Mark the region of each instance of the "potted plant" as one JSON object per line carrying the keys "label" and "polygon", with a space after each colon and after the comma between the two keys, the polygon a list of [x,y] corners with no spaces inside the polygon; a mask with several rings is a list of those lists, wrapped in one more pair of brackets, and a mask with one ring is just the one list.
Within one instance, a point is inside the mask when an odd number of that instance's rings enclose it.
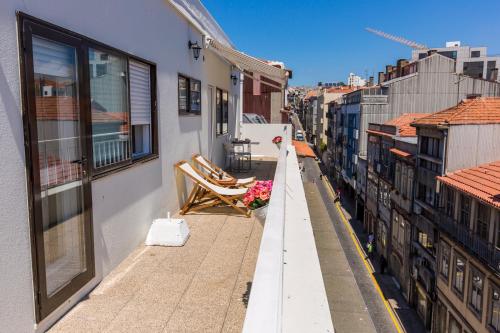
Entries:
{"label": "potted plant", "polygon": [[273,138],[272,142],[276,145],[277,145],[277,146],[279,150],[281,146],[281,144],[283,140],[282,136],[277,136]]}
{"label": "potted plant", "polygon": [[273,182],[271,179],[266,181],[257,181],[247,192],[244,196],[243,202],[249,209],[253,210],[254,214],[258,220],[264,224],[267,213],[267,209],[271,194],[272,190]]}

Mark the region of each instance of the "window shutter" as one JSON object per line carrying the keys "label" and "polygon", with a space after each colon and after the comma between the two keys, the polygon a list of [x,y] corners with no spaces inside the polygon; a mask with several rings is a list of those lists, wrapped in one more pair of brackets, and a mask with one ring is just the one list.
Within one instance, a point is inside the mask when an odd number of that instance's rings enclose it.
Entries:
{"label": "window shutter", "polygon": [[129,60],[130,82],[130,91],[131,113],[131,121],[132,125],[136,125],[151,124],[151,95],[150,66],[140,62]]}

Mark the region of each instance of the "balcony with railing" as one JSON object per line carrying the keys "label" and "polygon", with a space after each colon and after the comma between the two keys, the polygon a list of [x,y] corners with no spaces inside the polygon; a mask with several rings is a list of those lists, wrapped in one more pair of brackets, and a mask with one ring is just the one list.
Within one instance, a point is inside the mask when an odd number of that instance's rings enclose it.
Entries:
{"label": "balcony with railing", "polygon": [[[300,172],[295,148],[291,143],[291,129],[289,125],[265,124],[242,124],[241,138],[248,138],[257,143],[252,148],[253,159],[251,171],[234,176],[246,177],[253,175],[260,179],[273,179],[274,183],[265,223],[260,223],[253,215],[249,218],[236,214],[226,206],[212,207],[200,212],[175,217],[184,218],[192,232],[184,247],[148,247],[141,245],[115,269],[99,283],[87,298],[79,303],[52,328],[50,332],[65,332],[86,327],[90,332],[143,330],[147,332],[208,331],[277,332],[333,332],[333,326]],[[271,142],[274,136],[284,137],[280,148]]]}
{"label": "balcony with railing", "polygon": [[459,244],[482,261],[498,272],[500,272],[500,250],[493,244],[483,239],[472,231],[468,227],[458,223],[457,221],[447,215],[444,211],[439,211],[439,222],[438,226],[440,230],[444,232]]}

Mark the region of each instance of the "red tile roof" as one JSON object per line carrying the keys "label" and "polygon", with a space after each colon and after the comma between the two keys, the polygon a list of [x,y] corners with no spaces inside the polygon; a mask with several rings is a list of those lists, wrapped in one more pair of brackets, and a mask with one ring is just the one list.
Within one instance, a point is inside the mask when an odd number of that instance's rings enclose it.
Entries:
{"label": "red tile roof", "polygon": [[447,174],[446,176],[438,176],[437,179],[446,184],[462,192],[464,192],[496,208],[500,209],[500,161],[490,163],[471,168],[459,170],[455,172]]}
{"label": "red tile roof", "polygon": [[352,92],[358,89],[356,88],[358,87],[343,86],[339,86],[341,87],[334,87],[328,88],[326,89],[326,93],[342,93],[344,94]]}
{"label": "red tile roof", "polygon": [[398,135],[402,137],[411,137],[416,136],[416,128],[409,125],[413,122],[418,119],[428,116],[428,114],[416,113],[407,113],[409,114],[404,114],[385,123],[385,125],[391,125],[397,127]]}
{"label": "red tile roof", "polygon": [[315,158],[316,156],[312,149],[309,146],[306,142],[302,141],[300,141],[292,140],[292,143],[294,146],[295,147],[297,156],[306,157],[311,157]]}
{"label": "red tile roof", "polygon": [[310,99],[312,97],[317,97],[318,95],[318,91],[314,90],[309,90],[311,91],[308,91],[304,99]]}
{"label": "red tile roof", "polygon": [[464,100],[456,106],[432,114],[417,120],[411,124],[418,126],[421,125],[433,126],[442,125],[478,124],[487,124],[500,123],[500,97],[486,97],[484,98],[477,98]]}
{"label": "red tile roof", "polygon": [[389,148],[390,152],[394,154],[404,158],[408,158],[409,157],[413,155],[407,152],[396,148]]}

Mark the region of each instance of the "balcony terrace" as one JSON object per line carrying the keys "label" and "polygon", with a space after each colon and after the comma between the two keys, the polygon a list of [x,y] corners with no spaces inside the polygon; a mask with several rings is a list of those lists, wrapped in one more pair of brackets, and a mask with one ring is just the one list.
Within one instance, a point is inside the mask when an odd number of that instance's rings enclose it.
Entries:
{"label": "balcony terrace", "polygon": [[[333,332],[333,326],[315,244],[295,149],[290,143],[291,127],[284,125],[261,124],[259,129],[253,123],[251,130],[242,128],[242,132],[253,141],[259,141],[250,173],[260,179],[274,179],[273,190],[264,227],[254,216],[246,218],[225,207],[218,207],[183,216],[192,232],[184,247],[148,247],[141,245],[129,256],[88,295],[51,328],[49,332],[260,332]],[[272,135],[283,135],[284,141],[279,151],[271,142]],[[249,177],[248,172],[240,177]]]}

